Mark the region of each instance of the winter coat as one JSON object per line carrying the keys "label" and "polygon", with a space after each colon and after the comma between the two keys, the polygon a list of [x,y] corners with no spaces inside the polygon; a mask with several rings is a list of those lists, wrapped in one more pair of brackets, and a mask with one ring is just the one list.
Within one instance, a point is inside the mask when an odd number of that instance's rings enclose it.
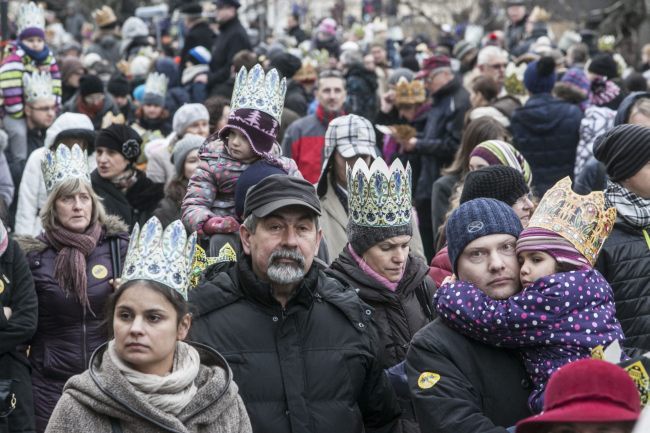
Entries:
{"label": "winter coat", "polygon": [[[344,249],[348,242],[347,231],[348,215],[340,199],[337,195],[331,181],[331,175],[327,173],[327,188],[325,194],[320,197],[321,208],[320,225],[323,232],[323,240],[326,244],[329,257],[328,264],[335,260]],[[413,220],[413,233],[410,245],[413,254],[424,259],[423,245],[418,226]]]}
{"label": "winter coat", "polygon": [[379,103],[377,95],[378,81],[377,76],[374,71],[370,71],[365,68],[362,63],[351,65],[346,74],[346,90],[347,96],[345,104],[345,109],[347,113],[355,114],[374,122],[379,107]]}
{"label": "winter coat", "polygon": [[[46,131],[46,129],[33,128],[27,130],[26,142],[16,139],[9,139],[9,144],[5,151],[5,158],[14,185],[20,185],[25,168],[27,158],[37,149],[43,147]],[[25,121],[21,119],[13,121]]]}
{"label": "winter coat", "polygon": [[606,347],[614,341],[623,339],[622,327],[615,317],[614,295],[610,286],[598,271],[592,269],[552,274],[538,279],[519,293],[502,300],[493,299],[470,283],[461,281],[441,286],[435,295],[436,309],[444,323],[456,331],[487,344],[520,350],[528,373],[536,387],[528,400],[533,412],[540,413],[543,407],[543,395],[546,384],[552,373],[567,363],[591,356],[592,349],[599,345]]}
{"label": "winter coat", "polygon": [[592,155],[586,162],[580,172],[577,176],[573,184],[573,190],[579,194],[586,195],[594,191],[603,191],[606,186],[607,176],[605,166]]}
{"label": "winter coat", "polygon": [[406,367],[408,378],[408,383],[421,431],[441,433],[507,433],[506,429],[530,414],[526,402],[531,386],[524,368],[516,352],[483,344],[466,337],[448,327],[438,318],[415,334],[407,355]]}
{"label": "winter coat", "polygon": [[147,158],[146,177],[154,182],[166,184],[175,174],[175,167],[171,160],[171,149],[174,146],[169,144],[173,141],[175,145],[177,139],[175,133],[173,133],[164,138],[152,140],[147,143],[145,147],[145,153]]}
{"label": "winter coat", "polygon": [[294,160],[303,177],[311,183],[316,183],[319,179],[321,168],[325,134],[327,127],[326,122],[318,118],[315,113],[299,119],[291,124],[286,131],[282,143],[282,154],[286,157]]}
{"label": "winter coat", "polygon": [[305,276],[302,283],[284,308],[272,297],[271,287],[257,278],[252,271],[249,256],[242,256],[238,262],[218,265],[208,270],[203,283],[190,292],[190,300],[196,312],[190,333],[193,340],[201,342],[219,350],[229,362],[256,433],[294,433],[395,431],[400,410],[393,391],[381,367],[378,337],[371,307],[362,302],[352,289],[327,276],[314,264]]}
{"label": "winter coat", "polygon": [[[223,142],[218,139],[208,139],[199,150],[200,162],[189,182],[186,195],[182,207],[182,218],[185,225],[191,232],[196,231],[203,235],[202,228],[204,223],[214,216],[236,218],[234,197],[235,187],[240,175],[247,169],[249,165],[233,158],[226,152]],[[294,161],[290,159],[278,156],[277,161],[283,170],[292,176],[300,176]],[[274,152],[279,154],[279,149],[275,148]]]}
{"label": "winter coat", "polygon": [[525,37],[526,33],[525,24],[527,20],[527,16],[521,20],[516,23],[510,21],[506,24],[505,35],[506,48],[509,52],[519,45],[519,44]]}
{"label": "winter coat", "polygon": [[573,176],[573,170],[576,157],[576,150],[579,139],[579,129],[583,113],[576,105],[556,99],[549,94],[538,94],[530,97],[524,106],[516,110],[512,116],[510,128],[513,136],[513,143],[529,163],[532,169],[534,191],[541,196],[558,181],[567,176]]}
{"label": "winter coat", "polygon": [[[39,215],[41,210],[45,204],[47,198],[47,194],[41,168],[41,163],[48,149],[45,147],[41,147],[32,152],[27,160],[20,185],[18,196],[16,219],[14,226],[14,232],[19,235],[36,236],[41,233],[42,229],[41,219]],[[88,155],[88,165],[90,170],[96,169],[96,160],[94,152]]]}
{"label": "winter coat", "polygon": [[449,258],[448,252],[448,248],[446,245],[438,251],[432,260],[430,264],[429,276],[432,278],[437,287],[441,286],[445,278],[449,277],[454,273],[452,265]]}
{"label": "winter coat", "polygon": [[148,179],[143,172],[137,171],[136,175],[137,179],[134,185],[129,188],[126,193],[117,188],[111,181],[101,177],[96,169],[91,174],[91,180],[93,189],[98,196],[102,198],[102,202],[107,214],[117,216],[123,220],[129,227],[129,232],[134,227],[135,223],[144,224],[150,217],[160,201],[164,196],[164,184],[160,183],[155,183]]}
{"label": "winter coat", "polygon": [[233,57],[239,52],[243,50],[253,50],[247,33],[236,15],[235,17],[228,21],[220,24],[220,32],[216,39],[212,48],[212,58],[210,64],[210,72],[208,82],[208,89],[211,90],[216,84],[224,82],[230,77]]}
{"label": "winter coat", "polygon": [[181,208],[182,202],[187,190],[188,180],[173,178],[165,187],[165,196],[160,202],[153,215],[157,217],[161,223],[164,228],[173,222],[173,221],[181,219]]}
{"label": "winter coat", "polygon": [[87,48],[86,54],[93,53],[99,54],[103,61],[105,59],[114,71],[118,63],[121,59],[120,50],[121,39],[118,35],[111,33],[102,35],[96,37],[94,43]]}
{"label": "winter coat", "polygon": [[599,255],[596,267],[610,284],[613,290],[616,307],[616,317],[620,321],[625,337],[623,343],[624,347],[642,349],[643,353],[650,350],[650,293],[648,289],[650,285],[650,248],[647,243],[642,228],[633,226],[619,216],[610,235],[605,242]]}
{"label": "winter coat", "polygon": [[577,179],[585,165],[593,155],[593,146],[597,138],[614,126],[614,118],[617,112],[605,107],[590,106],[585,110],[584,117],[581,121],[580,128],[580,137],[576,153],[576,157],[574,169],[574,174]]}
{"label": "winter coat", "polygon": [[56,99],[57,106],[60,106],[62,93],[61,86],[61,76],[57,62],[52,52],[40,63],[37,63],[16,44],[11,44],[9,47],[10,53],[5,56],[0,67],[0,92],[3,98],[3,107],[4,115],[8,115],[16,119],[24,118],[24,95],[23,78],[24,74],[30,74],[41,71],[50,72],[52,79],[52,92]]}
{"label": "winter coat", "polygon": [[186,34],[181,52],[180,70],[184,69],[186,63],[189,59],[189,51],[197,46],[201,46],[207,49],[208,51],[211,50],[216,36],[206,21],[201,20],[193,25]]}
{"label": "winter coat", "polygon": [[431,108],[428,112],[426,125],[423,133],[418,133],[415,152],[420,156],[422,168],[417,179],[414,178],[414,196],[416,201],[431,201],[432,184],[439,177],[441,168],[451,162],[459,145],[465,113],[470,108],[469,93],[462,87],[460,77],[455,77],[452,81],[439,90],[433,97]]}
{"label": "winter coat", "polygon": [[300,117],[306,116],[310,100],[309,96],[305,88],[299,83],[291,79],[287,80],[287,90],[285,96],[285,109],[287,108],[293,111]]}
{"label": "winter coat", "polygon": [[434,247],[437,247],[441,235],[439,232],[440,228],[445,224],[447,213],[450,207],[450,201],[454,191],[454,187],[460,180],[460,176],[455,174],[449,174],[441,177],[434,182],[432,188],[431,199],[432,224],[434,240]]}
{"label": "winter coat", "polygon": [[17,189],[14,184],[11,174],[11,170],[5,155],[4,151],[7,147],[8,141],[2,138],[0,133],[0,198],[4,203],[4,207],[0,202],[0,209],[6,209],[11,205],[14,199],[14,194]]}
{"label": "winter coat", "polygon": [[[428,267],[421,258],[409,255],[405,272],[395,291],[392,291],[364,272],[359,266],[346,247],[325,273],[358,290],[359,297],[374,309],[374,320],[379,329],[382,366],[385,370],[405,360],[410,342],[415,333],[433,319],[433,307],[432,302],[435,286],[428,276]],[[406,432],[419,432],[410,398],[399,398],[402,409],[402,429]]]}
{"label": "winter coat", "polygon": [[[33,280],[26,257],[14,239],[9,239],[7,249],[0,258],[0,381],[13,379],[12,390],[16,396],[16,409],[6,418],[0,418],[0,433],[17,432],[34,432],[34,412],[29,362],[26,357],[24,348],[29,342],[36,330],[38,313],[38,303]],[[7,320],[2,307],[9,307],[12,311],[11,318]]]}
{"label": "winter coat", "polygon": [[26,254],[33,277],[38,298],[38,328],[31,342],[29,359],[32,369],[32,377],[37,432],[43,431],[66,382],[71,376],[83,372],[87,367],[92,352],[107,339],[104,321],[105,305],[113,291],[113,286],[109,283],[110,279],[116,277],[111,254],[110,239],[118,239],[122,263],[125,258],[128,244],[127,226],[117,218],[109,217],[95,249],[86,259],[88,284],[87,290],[90,310],[81,305],[75,296],[66,296],[54,275],[56,258],[58,253],[43,234],[35,238],[29,237],[17,238]]}
{"label": "winter coat", "polygon": [[[104,101],[102,109],[93,117],[90,118],[96,131],[102,129],[102,121],[109,112],[116,116],[120,114],[120,110],[111,95],[105,92],[104,95]],[[63,107],[63,112],[79,113],[78,104],[79,93],[77,92]]]}
{"label": "winter coat", "polygon": [[88,371],[73,377],[65,386],[64,392],[55,409],[46,431],[48,433],[115,433],[112,422],[119,426],[123,433],[157,433],[161,432],[180,433],[251,433],[250,423],[236,385],[232,380],[232,374],[224,358],[209,347],[194,345],[201,356],[201,364],[194,383],[198,389],[196,395],[188,405],[176,416],[161,410],[140,398],[135,392],[133,387],[117,367],[106,352],[104,345],[93,354]]}

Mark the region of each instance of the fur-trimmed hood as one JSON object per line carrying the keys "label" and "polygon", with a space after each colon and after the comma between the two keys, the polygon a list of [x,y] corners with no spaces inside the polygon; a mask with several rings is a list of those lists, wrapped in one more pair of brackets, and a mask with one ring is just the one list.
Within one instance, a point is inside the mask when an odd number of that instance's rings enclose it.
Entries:
{"label": "fur-trimmed hood", "polygon": [[[128,240],[128,227],[119,216],[107,215],[104,225],[105,231],[104,238],[113,237],[124,235]],[[50,246],[39,237],[27,236],[15,236],[14,238],[17,242],[25,254],[43,251]]]}

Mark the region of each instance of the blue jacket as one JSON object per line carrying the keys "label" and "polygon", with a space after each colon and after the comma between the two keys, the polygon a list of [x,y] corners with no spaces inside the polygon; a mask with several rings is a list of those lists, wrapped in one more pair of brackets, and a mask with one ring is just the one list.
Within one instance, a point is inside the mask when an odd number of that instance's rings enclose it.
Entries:
{"label": "blue jacket", "polygon": [[579,137],[579,129],[583,113],[577,106],[554,98],[549,94],[537,94],[531,96],[524,106],[515,110],[511,120],[511,130],[515,147],[519,150],[530,164],[533,172],[533,185],[537,194],[542,195],[559,180],[567,176],[573,176],[573,171]]}

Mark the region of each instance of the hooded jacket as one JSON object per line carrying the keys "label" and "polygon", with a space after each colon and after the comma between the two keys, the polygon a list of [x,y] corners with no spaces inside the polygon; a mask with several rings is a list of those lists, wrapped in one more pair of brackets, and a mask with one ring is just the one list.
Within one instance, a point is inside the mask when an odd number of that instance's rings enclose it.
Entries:
{"label": "hooded jacket", "polygon": [[378,100],[377,95],[378,81],[377,76],[374,71],[367,70],[361,63],[351,65],[346,75],[346,88],[347,96],[345,104],[345,109],[347,113],[356,114],[374,122],[378,109]]}
{"label": "hooded jacket", "polygon": [[218,84],[227,81],[231,74],[230,70],[233,58],[237,53],[243,50],[253,50],[247,32],[236,15],[230,20],[224,23],[220,23],[219,27],[220,32],[216,39],[212,47],[212,58],[210,64],[210,71],[208,83],[208,90],[210,91]]}
{"label": "hooded jacket", "polygon": [[105,344],[92,354],[89,370],[70,379],[53,413],[47,428],[46,433],[62,433],[79,432],[108,433],[115,432],[111,423],[118,425],[123,433],[156,433],[160,432],[177,433],[251,433],[250,423],[228,365],[220,354],[206,346],[193,344],[201,356],[201,363],[195,383],[198,389],[197,394],[178,416],[174,416],[155,407],[137,396],[132,386],[112,361],[107,353]]}
{"label": "hooded jacket", "polygon": [[43,431],[66,382],[72,376],[86,370],[91,353],[106,340],[105,328],[103,324],[104,307],[114,287],[108,281],[116,276],[111,253],[110,239],[117,238],[120,246],[121,262],[125,259],[128,243],[128,235],[125,224],[116,217],[109,217],[106,222],[104,231],[97,244],[95,249],[86,259],[88,284],[87,291],[92,312],[81,305],[75,296],[66,296],[54,275],[56,258],[58,253],[43,235],[36,238],[28,237],[16,238],[26,254],[33,277],[38,298],[38,328],[31,342],[29,361],[31,365],[37,431]]}
{"label": "hooded jacket", "polygon": [[395,395],[381,367],[377,330],[372,318],[374,312],[350,288],[327,276],[314,263],[284,308],[273,298],[271,287],[258,279],[252,271],[248,256],[242,256],[237,263],[219,264],[208,270],[203,283],[190,292],[190,301],[197,310],[190,337],[220,351],[230,364],[256,433],[332,433],[394,431],[400,411]]}
{"label": "hooded jacket", "polygon": [[579,130],[583,113],[576,105],[556,99],[549,94],[542,93],[531,96],[524,106],[515,110],[511,120],[511,130],[515,147],[521,152],[532,168],[533,172],[533,185],[535,192],[541,196],[558,181],[567,176],[572,176],[576,155],[576,150],[579,139]]}

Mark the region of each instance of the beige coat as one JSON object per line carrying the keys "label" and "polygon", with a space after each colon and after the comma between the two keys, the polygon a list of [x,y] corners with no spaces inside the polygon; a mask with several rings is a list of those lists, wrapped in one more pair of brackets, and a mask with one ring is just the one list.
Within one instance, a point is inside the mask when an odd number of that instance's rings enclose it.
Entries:
{"label": "beige coat", "polygon": [[70,379],[66,384],[63,395],[57,404],[46,429],[46,433],[112,433],[111,418],[118,420],[123,433],[156,433],[163,432],[186,433],[252,433],[249,419],[235,383],[231,381],[232,374],[225,361],[216,352],[200,347],[195,347],[201,355],[201,365],[195,381],[198,391],[192,401],[176,416],[166,413],[137,397],[133,387],[119,371],[106,352],[100,349],[91,359],[89,370]]}
{"label": "beige coat", "polygon": [[[348,217],[333,188],[330,179],[327,179],[328,184],[327,191],[320,199],[321,205],[321,213],[320,222],[323,233],[323,240],[326,244],[329,256],[328,265],[334,261],[344,249],[348,242],[347,234],[346,230],[348,221]],[[418,226],[413,220],[413,235],[411,241],[411,248],[413,254],[424,259],[423,246]]]}

